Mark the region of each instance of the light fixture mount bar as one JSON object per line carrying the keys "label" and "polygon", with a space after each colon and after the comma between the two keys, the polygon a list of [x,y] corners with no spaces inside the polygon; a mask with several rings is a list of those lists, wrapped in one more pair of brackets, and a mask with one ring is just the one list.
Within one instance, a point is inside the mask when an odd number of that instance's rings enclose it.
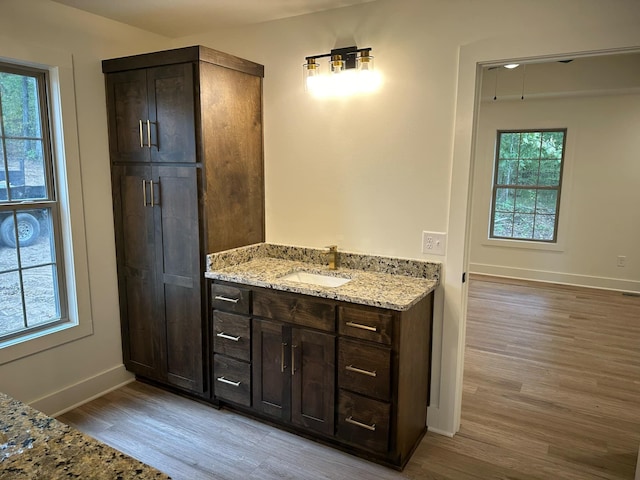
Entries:
{"label": "light fixture mount bar", "polygon": [[363,48],[358,49],[357,46],[351,46],[349,47],[344,47],[340,48],[332,49],[330,53],[321,54],[310,56],[304,57],[307,61],[321,58],[330,57],[334,57],[340,55],[342,60],[345,62],[345,69],[350,69],[356,67],[356,58],[358,53],[372,50],[371,47]]}

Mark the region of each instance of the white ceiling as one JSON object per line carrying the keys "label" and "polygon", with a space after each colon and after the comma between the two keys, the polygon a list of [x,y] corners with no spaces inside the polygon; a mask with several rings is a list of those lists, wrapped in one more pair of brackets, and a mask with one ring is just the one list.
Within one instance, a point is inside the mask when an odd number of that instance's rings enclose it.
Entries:
{"label": "white ceiling", "polygon": [[217,28],[226,28],[263,22],[370,2],[375,0],[52,0],[58,3],[79,9],[162,35],[175,38],[213,30]]}

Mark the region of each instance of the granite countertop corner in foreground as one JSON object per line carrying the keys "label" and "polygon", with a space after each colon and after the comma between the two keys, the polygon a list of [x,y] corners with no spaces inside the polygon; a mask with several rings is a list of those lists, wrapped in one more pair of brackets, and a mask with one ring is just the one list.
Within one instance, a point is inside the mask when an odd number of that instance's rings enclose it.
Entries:
{"label": "granite countertop corner in foreground", "polygon": [[57,480],[72,478],[98,480],[132,479],[139,480],[170,480],[169,476],[74,429],[0,392],[0,480],[32,480],[36,479]]}

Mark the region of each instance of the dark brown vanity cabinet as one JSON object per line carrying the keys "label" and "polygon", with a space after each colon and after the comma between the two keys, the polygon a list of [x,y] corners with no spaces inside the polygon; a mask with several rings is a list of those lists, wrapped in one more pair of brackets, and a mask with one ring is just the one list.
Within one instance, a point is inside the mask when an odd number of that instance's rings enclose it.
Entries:
{"label": "dark brown vanity cabinet", "polygon": [[293,424],[308,430],[333,436],[334,423],[335,335],[328,334],[275,321],[254,319],[253,338],[253,388],[254,409],[262,413]]}
{"label": "dark brown vanity cabinet", "polygon": [[105,74],[120,307],[125,367],[137,375],[205,397],[210,397],[208,299],[204,277],[205,254],[264,241],[264,198],[262,144],[262,66],[215,50],[197,46],[102,61]]}
{"label": "dark brown vanity cabinet", "polygon": [[213,326],[212,330],[213,358],[213,391],[215,398],[232,402],[239,405],[251,406],[251,344],[252,340],[251,319],[249,315],[251,290],[232,286],[213,284],[211,288],[211,293],[213,310],[212,314]]}
{"label": "dark brown vanity cabinet", "polygon": [[[226,382],[223,390],[216,389],[216,399],[247,407],[243,411],[250,412],[361,456],[401,469],[426,431],[426,413],[429,395],[433,293],[428,295],[406,311],[395,311],[268,289],[215,281],[212,285],[213,322],[216,333],[223,312],[235,314],[227,320],[236,322],[236,327],[224,327],[225,334],[235,328],[234,337],[245,337],[249,324],[239,319],[240,312],[250,316],[251,356],[247,359],[247,349],[236,344],[215,350],[213,371],[215,382],[222,376],[233,383],[230,387]],[[231,377],[229,361],[221,362],[222,355],[242,364],[237,366],[244,374]],[[229,388],[241,393],[242,401],[226,392]],[[247,392],[247,373],[250,365],[250,398]]]}
{"label": "dark brown vanity cabinet", "polygon": [[167,162],[196,163],[195,112],[196,104],[193,62],[177,64],[113,72],[108,74],[106,81],[107,94],[110,104],[109,126],[110,136],[109,141],[111,160],[118,162]]}
{"label": "dark brown vanity cabinet", "polygon": [[333,435],[334,425],[335,345],[335,325],[333,321],[333,304],[319,300],[256,288],[252,292],[253,327],[252,332],[252,365],[253,409],[263,414],[312,432]]}
{"label": "dark brown vanity cabinet", "polygon": [[201,295],[200,290],[201,260],[198,248],[180,248],[197,240],[199,229],[198,200],[192,193],[197,189],[196,170],[188,167],[164,166],[117,165],[112,168],[114,204],[117,224],[116,235],[124,354],[126,367],[137,374],[196,392],[202,392],[204,388],[202,349]]}

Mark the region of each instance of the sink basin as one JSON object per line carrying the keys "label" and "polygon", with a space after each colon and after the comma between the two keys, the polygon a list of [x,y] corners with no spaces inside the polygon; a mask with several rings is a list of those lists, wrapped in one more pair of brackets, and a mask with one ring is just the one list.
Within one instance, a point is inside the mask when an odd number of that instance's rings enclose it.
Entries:
{"label": "sink basin", "polygon": [[337,287],[347,283],[352,279],[302,271],[296,271],[278,278],[279,280],[296,282],[321,286],[326,287]]}

